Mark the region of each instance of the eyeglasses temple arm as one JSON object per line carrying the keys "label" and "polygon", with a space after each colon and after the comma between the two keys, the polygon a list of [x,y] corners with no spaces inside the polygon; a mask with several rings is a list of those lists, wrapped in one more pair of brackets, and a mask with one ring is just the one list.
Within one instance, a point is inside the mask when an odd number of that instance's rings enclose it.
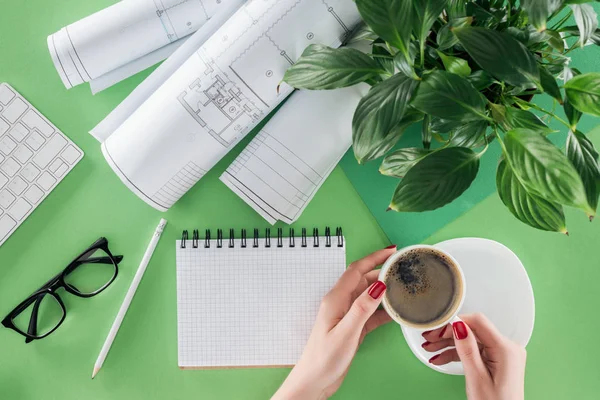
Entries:
{"label": "eyeglasses temple arm", "polygon": [[[34,336],[38,335],[37,334],[37,321],[39,309],[43,297],[38,297],[35,302],[33,306],[31,317],[29,323],[28,330],[28,334]],[[27,337],[26,342],[26,343],[30,343],[29,342],[34,339],[28,338]]]}

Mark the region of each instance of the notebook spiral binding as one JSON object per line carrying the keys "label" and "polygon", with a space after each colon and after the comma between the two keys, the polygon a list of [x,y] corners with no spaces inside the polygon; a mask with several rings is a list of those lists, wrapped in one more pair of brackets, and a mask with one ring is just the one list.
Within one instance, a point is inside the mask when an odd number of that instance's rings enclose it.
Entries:
{"label": "notebook spiral binding", "polygon": [[[276,237],[276,243],[274,240],[273,245],[279,248],[284,247],[284,239],[287,239],[287,247],[296,247],[296,240],[294,228],[290,228],[288,237],[284,238],[282,228],[277,228]],[[192,248],[198,248],[200,244],[199,230],[195,229],[192,233],[192,237],[191,244]],[[236,244],[235,239],[235,229],[229,229],[229,236],[227,240],[227,248],[234,248]],[[337,240],[337,247],[344,247],[344,239],[341,227],[337,227],[335,233]],[[332,236],[330,227],[325,227],[325,240],[324,247],[332,247]],[[206,228],[205,232],[203,248],[211,248],[211,230]],[[254,228],[251,248],[259,248],[259,229]],[[271,228],[265,228],[264,247],[271,248]],[[189,239],[189,231],[185,229],[182,233],[180,248],[184,248],[188,245]],[[216,248],[223,248],[223,229],[217,229]],[[307,229],[302,227],[300,239],[300,247],[307,247]],[[312,237],[313,235],[313,247],[318,247],[322,244],[319,242],[319,232],[318,228],[313,228]],[[246,229],[241,229],[241,248],[249,247]]]}

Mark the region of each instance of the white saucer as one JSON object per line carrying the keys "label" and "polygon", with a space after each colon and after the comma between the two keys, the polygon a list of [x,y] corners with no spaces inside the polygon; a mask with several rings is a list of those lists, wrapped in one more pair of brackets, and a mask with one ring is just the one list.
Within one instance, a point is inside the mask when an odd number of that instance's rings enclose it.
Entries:
{"label": "white saucer", "polygon": [[[510,249],[499,243],[491,240],[478,238],[459,238],[442,242],[435,245],[453,256],[459,263],[464,273],[466,282],[466,298],[459,314],[480,312],[486,315],[505,336],[524,346],[529,342],[533,330],[535,315],[535,309],[533,291],[529,278],[523,265],[519,259]],[[427,362],[435,353],[426,352],[421,346],[424,341],[421,330],[402,327],[402,331],[411,350],[419,360],[432,369],[448,374],[464,375],[462,363],[454,362],[440,367]]]}

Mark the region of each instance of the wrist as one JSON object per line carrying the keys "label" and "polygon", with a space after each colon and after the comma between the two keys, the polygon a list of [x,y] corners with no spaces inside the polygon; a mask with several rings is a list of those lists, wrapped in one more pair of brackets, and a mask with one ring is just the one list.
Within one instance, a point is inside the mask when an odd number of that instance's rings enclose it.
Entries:
{"label": "wrist", "polygon": [[303,373],[298,364],[290,373],[279,389],[272,398],[272,400],[294,400],[298,399],[307,400],[322,400],[327,399],[324,389],[316,381],[312,379],[306,374]]}

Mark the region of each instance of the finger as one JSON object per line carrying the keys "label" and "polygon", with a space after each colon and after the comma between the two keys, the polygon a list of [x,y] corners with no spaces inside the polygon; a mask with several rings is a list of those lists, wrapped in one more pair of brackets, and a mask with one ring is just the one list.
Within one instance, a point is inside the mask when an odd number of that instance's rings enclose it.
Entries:
{"label": "finger", "polygon": [[437,342],[445,339],[452,338],[452,334],[451,329],[449,329],[450,325],[448,324],[434,330],[424,332],[422,335],[427,341],[432,342]]}
{"label": "finger", "polygon": [[349,310],[336,327],[344,336],[355,336],[359,338],[361,333],[370,317],[374,314],[382,300],[386,287],[384,283],[380,281],[377,281],[361,294],[353,303]]}
{"label": "finger", "polygon": [[378,280],[379,270],[373,270],[362,276],[362,277],[353,292],[352,301],[358,297],[364,290]]}
{"label": "finger", "polygon": [[335,284],[329,293],[340,292],[348,294],[352,293],[356,288],[360,282],[363,278],[363,274],[359,271],[355,269],[347,268]]}
{"label": "finger", "polygon": [[368,272],[374,269],[378,266],[384,263],[390,256],[396,252],[396,245],[391,245],[394,247],[389,247],[375,252],[370,254],[365,257],[350,264],[349,269],[355,269],[359,270],[362,274],[366,274]]}
{"label": "finger", "polygon": [[457,349],[449,349],[439,354],[435,355],[429,359],[429,362],[435,365],[441,366],[447,364],[451,362],[455,362],[460,361],[460,359],[456,350]]}
{"label": "finger", "polygon": [[392,319],[387,312],[383,309],[378,309],[369,318],[365,324],[365,333],[367,334],[379,327],[383,325],[392,321]]}
{"label": "finger", "polygon": [[[436,342],[430,342],[427,341],[423,343],[422,342],[422,346],[426,351],[431,352],[435,352],[444,349],[448,347],[453,347],[455,346],[453,337],[448,339],[444,339],[440,341]],[[480,351],[480,353],[483,349],[483,345],[480,343],[478,343],[478,347]],[[482,358],[484,358],[483,356],[482,354]]]}
{"label": "finger", "polygon": [[422,345],[422,346],[426,351],[431,352],[436,352],[443,349],[447,347],[453,347],[454,345],[454,339],[450,338],[451,339],[443,339],[439,341],[435,342],[433,342],[425,341]]}
{"label": "finger", "polygon": [[479,347],[474,334],[466,323],[460,320],[452,323],[452,329],[455,341],[456,350],[463,364],[465,374],[467,379],[478,379],[487,375],[489,379],[489,373],[482,359]]}
{"label": "finger", "polygon": [[460,317],[475,334],[478,340],[486,347],[494,347],[499,346],[504,342],[504,338],[502,335],[487,317],[479,312],[475,314],[461,315]]}

